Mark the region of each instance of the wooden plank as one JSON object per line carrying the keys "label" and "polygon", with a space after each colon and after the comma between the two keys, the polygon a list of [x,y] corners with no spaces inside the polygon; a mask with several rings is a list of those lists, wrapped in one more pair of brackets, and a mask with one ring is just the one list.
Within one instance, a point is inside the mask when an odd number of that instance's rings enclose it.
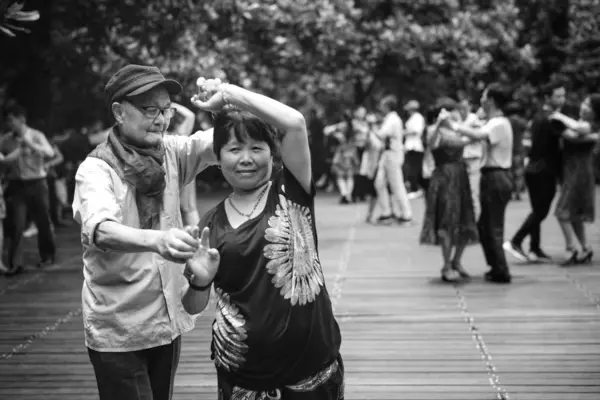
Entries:
{"label": "wooden plank", "polygon": [[[600,393],[600,309],[592,297],[600,295],[600,269],[596,260],[592,265],[566,270],[553,265],[513,265],[514,283],[507,286],[486,284],[480,277],[485,270],[480,248],[475,246],[468,248],[463,262],[466,268],[477,276],[468,284],[453,287],[439,282],[440,254],[436,247],[419,247],[416,242],[420,225],[405,228],[369,226],[356,221],[356,206],[339,206],[332,196],[318,196],[317,204],[321,259],[343,336],[342,351],[346,367],[346,399],[478,400],[495,398],[498,389],[491,386],[484,359],[473,334],[477,332],[491,358],[501,386],[513,400],[599,399]],[[75,228],[59,232],[61,263],[56,271],[30,270],[27,274],[10,279],[0,278],[0,355],[9,352],[30,339],[35,339],[27,347],[0,361],[0,399],[97,399],[96,382],[84,347],[81,316],[76,316],[45,335],[39,334],[79,307],[82,281],[79,236]],[[215,399],[216,395],[214,367],[209,357],[210,333],[213,310],[207,310],[198,320],[196,329],[184,336],[182,357],[177,376],[174,399]],[[527,202],[510,204],[506,230],[510,235],[528,210]],[[559,255],[563,246],[557,227],[546,223],[544,237],[548,251]],[[346,265],[341,255],[348,244],[348,232],[355,223],[356,233]],[[589,226],[590,242],[600,243],[599,226]],[[423,212],[422,199],[413,202],[416,216]],[[206,209],[219,199],[214,196],[201,204]],[[33,248],[35,241],[27,240],[26,246]],[[467,309],[460,308],[461,296]]]}

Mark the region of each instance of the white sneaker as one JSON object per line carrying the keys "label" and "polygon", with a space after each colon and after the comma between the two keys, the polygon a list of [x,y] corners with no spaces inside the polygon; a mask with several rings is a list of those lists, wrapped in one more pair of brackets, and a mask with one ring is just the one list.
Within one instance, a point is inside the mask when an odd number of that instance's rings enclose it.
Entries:
{"label": "white sneaker", "polygon": [[522,249],[517,247],[510,241],[505,241],[502,246],[504,250],[510,254],[515,258],[520,261],[521,261],[525,262],[530,261],[527,256],[523,251]]}
{"label": "white sneaker", "polygon": [[33,223],[27,230],[23,232],[23,236],[26,238],[30,238],[37,235],[38,234],[38,230],[36,226]]}
{"label": "white sneaker", "polygon": [[416,199],[423,196],[423,192],[422,190],[418,190],[413,192],[408,193],[408,199],[413,200],[411,199]]}

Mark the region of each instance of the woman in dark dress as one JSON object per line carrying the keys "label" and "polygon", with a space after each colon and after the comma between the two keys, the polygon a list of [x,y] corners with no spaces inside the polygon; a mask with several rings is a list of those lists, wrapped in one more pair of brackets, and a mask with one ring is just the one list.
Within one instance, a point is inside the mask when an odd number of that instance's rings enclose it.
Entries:
{"label": "woman in dark dress", "polygon": [[461,264],[461,258],[466,245],[478,242],[478,236],[467,169],[462,157],[463,149],[469,141],[447,127],[447,119],[461,120],[455,111],[451,114],[445,109],[455,109],[454,103],[448,99],[437,109],[444,108],[439,114],[437,122],[428,133],[428,146],[431,150],[435,163],[435,168],[432,174],[427,192],[425,217],[420,237],[420,244],[441,245],[444,265],[441,271],[443,281],[455,281],[460,278],[469,278],[469,274],[464,269]]}
{"label": "woman in dark dress", "polygon": [[[341,341],[340,330],[334,317],[318,254],[318,242],[314,217],[314,185],[312,180],[310,156],[305,120],[299,112],[275,100],[233,85],[222,84],[217,80],[199,81],[202,91],[210,96],[205,103],[196,97],[192,101],[201,109],[217,112],[214,123],[214,150],[225,178],[234,190],[227,198],[203,216],[196,233],[202,231],[198,253],[187,265],[191,288],[208,291],[213,284],[217,299],[216,317],[213,324],[212,355],[217,369],[219,399],[339,400],[344,398],[344,370],[339,350]],[[195,304],[185,297],[184,306],[192,315],[200,312],[207,304]],[[274,155],[279,152],[284,167],[277,169],[273,165]],[[276,139],[275,129],[282,133]]]}
{"label": "woman in dark dress", "polygon": [[559,221],[565,238],[567,254],[566,259],[563,265],[568,265],[591,262],[594,252],[587,242],[584,223],[592,223],[595,218],[595,185],[593,161],[593,154],[594,148],[599,139],[600,119],[600,94],[593,94],[584,100],[580,107],[580,117],[579,121],[570,118],[559,112],[552,114],[550,118],[562,122],[566,128],[563,134],[563,165],[561,191],[555,210],[555,215]]}

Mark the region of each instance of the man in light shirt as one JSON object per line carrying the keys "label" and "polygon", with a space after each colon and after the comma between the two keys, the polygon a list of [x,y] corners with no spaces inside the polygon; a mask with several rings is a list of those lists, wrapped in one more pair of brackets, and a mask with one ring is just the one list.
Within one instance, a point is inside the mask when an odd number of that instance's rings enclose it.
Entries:
{"label": "man in light shirt", "polygon": [[199,245],[194,231],[182,228],[180,209],[180,190],[208,165],[217,162],[212,150],[212,130],[196,133],[189,137],[164,134],[175,111],[169,96],[181,92],[181,85],[174,80],[166,80],[157,68],[129,64],[113,75],[105,87],[111,111],[116,123],[105,142],[100,144],[81,164],[77,172],[73,210],[76,221],[81,224],[84,276],[82,302],[85,342],[95,373],[101,400],[125,399],[166,400],[171,398],[174,378],[179,359],[182,334],[194,329],[195,319],[184,310],[182,298],[194,298],[196,302],[208,301],[210,290],[206,288],[190,288],[183,273],[185,261],[191,258]]}
{"label": "man in light shirt", "polygon": [[[480,201],[479,190],[481,175],[481,170],[483,159],[483,143],[480,141],[472,141],[463,148],[463,157],[467,166],[473,204],[473,207],[476,219],[480,216]],[[484,123],[475,113],[471,112],[471,105],[469,99],[462,99],[459,104],[459,111],[463,124],[473,127],[478,127],[483,125]]]}
{"label": "man in light shirt", "polygon": [[27,123],[25,108],[15,103],[9,103],[4,108],[3,115],[7,124],[11,131],[0,139],[0,152],[4,155],[13,154],[13,161],[7,164],[7,172],[8,184],[5,195],[7,200],[8,234],[9,239],[8,252],[9,276],[22,272],[24,268],[22,244],[24,233],[27,228],[29,214],[38,230],[38,249],[40,257],[39,267],[47,267],[53,265],[56,250],[54,233],[51,226],[48,183],[46,179],[47,175],[45,164],[46,160],[54,156],[54,150],[43,133],[30,127]]}
{"label": "man in light shirt", "polygon": [[[383,142],[384,148],[379,164],[378,171],[375,180],[375,186],[377,193],[381,214],[377,221],[378,223],[387,224],[391,224],[395,219],[402,223],[408,222],[412,220],[412,209],[407,194],[402,169],[404,161],[404,151],[402,142],[403,130],[402,121],[397,112],[395,111],[397,107],[397,100],[395,96],[387,96],[380,101],[380,109],[385,116],[381,127],[376,134],[379,139]],[[396,202],[400,210],[401,215],[393,215],[392,210],[392,201]]]}
{"label": "man in light shirt", "polygon": [[505,117],[503,111],[511,96],[510,92],[500,84],[492,83],[484,91],[481,98],[481,104],[488,120],[481,128],[475,128],[463,123],[453,125],[453,129],[472,140],[477,140],[483,142],[483,159],[481,171],[480,192],[480,200],[481,210],[478,222],[479,237],[486,261],[490,269],[484,276],[487,281],[498,283],[510,283],[512,279],[503,249],[505,217],[506,208],[511,198],[513,187],[511,172],[512,161],[513,135],[512,127],[509,120]]}
{"label": "man in light shirt", "polygon": [[416,198],[422,195],[421,184],[423,160],[424,155],[423,136],[425,129],[425,120],[423,116],[419,111],[420,105],[416,100],[411,100],[405,105],[404,109],[408,112],[409,116],[405,124],[404,135],[405,139],[404,143],[406,159],[404,165],[404,173],[408,190],[408,198]]}

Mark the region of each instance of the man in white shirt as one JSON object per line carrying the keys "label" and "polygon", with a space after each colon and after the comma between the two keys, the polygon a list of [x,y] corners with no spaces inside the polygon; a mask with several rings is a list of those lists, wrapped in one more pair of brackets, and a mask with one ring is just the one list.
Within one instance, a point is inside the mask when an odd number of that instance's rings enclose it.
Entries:
{"label": "man in white shirt", "polygon": [[[481,175],[481,170],[483,159],[483,143],[480,141],[472,141],[463,148],[463,157],[467,166],[472,197],[474,211],[476,219],[479,217],[480,211],[480,201],[479,190]],[[484,123],[475,113],[471,112],[471,105],[468,99],[460,100],[459,109],[463,124],[473,127],[478,127],[483,125]]]}
{"label": "man in white shirt", "polygon": [[480,102],[488,119],[485,125],[480,128],[474,128],[463,123],[453,126],[454,129],[472,140],[477,140],[483,142],[483,159],[481,171],[480,192],[481,211],[478,222],[480,240],[486,261],[491,270],[485,274],[485,280],[496,283],[511,283],[511,276],[503,248],[505,216],[506,208],[511,198],[513,188],[511,172],[512,161],[513,131],[509,120],[504,116],[503,111],[511,96],[508,90],[498,83],[492,83],[484,91]]}
{"label": "man in white shirt", "polygon": [[[376,134],[379,139],[384,143],[384,149],[379,164],[378,171],[375,180],[375,186],[381,211],[381,215],[378,219],[377,223],[387,224],[391,224],[395,218],[403,224],[412,220],[412,212],[405,185],[402,169],[404,161],[404,151],[402,142],[403,132],[402,120],[396,112],[397,104],[397,100],[395,96],[387,96],[380,101],[380,108],[385,116],[381,127]],[[396,201],[400,209],[401,216],[394,216],[392,212],[392,201]]]}
{"label": "man in white shirt", "polygon": [[404,173],[409,194],[409,198],[415,198],[423,194],[420,188],[424,151],[423,140],[423,136],[425,129],[425,120],[423,116],[419,111],[420,106],[419,102],[415,100],[411,100],[405,105],[404,109],[408,112],[409,116],[406,122],[404,133],[405,140],[404,144],[406,155],[405,153]]}

